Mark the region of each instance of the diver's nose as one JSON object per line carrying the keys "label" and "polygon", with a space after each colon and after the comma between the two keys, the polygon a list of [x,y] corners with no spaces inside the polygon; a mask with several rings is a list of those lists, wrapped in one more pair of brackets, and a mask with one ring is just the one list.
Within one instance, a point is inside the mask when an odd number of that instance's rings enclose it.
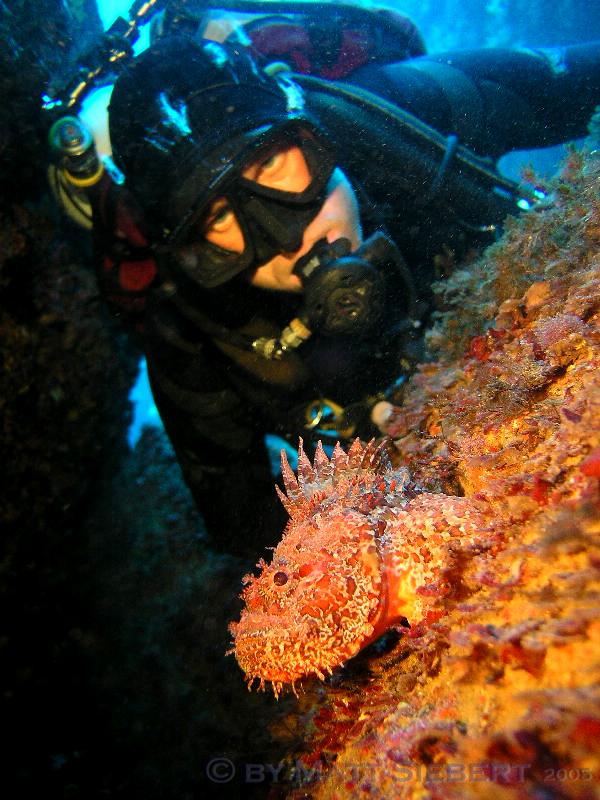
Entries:
{"label": "diver's nose", "polygon": [[245,202],[244,211],[247,217],[251,222],[255,243],[260,248],[270,249],[283,254],[296,254],[302,247],[307,223],[289,214],[279,213],[267,206],[254,196],[250,196]]}
{"label": "diver's nose", "polygon": [[298,253],[302,249],[304,236],[303,235],[303,231],[295,235],[290,231],[285,239],[279,239],[277,243],[281,246],[283,255],[287,257],[297,257]]}

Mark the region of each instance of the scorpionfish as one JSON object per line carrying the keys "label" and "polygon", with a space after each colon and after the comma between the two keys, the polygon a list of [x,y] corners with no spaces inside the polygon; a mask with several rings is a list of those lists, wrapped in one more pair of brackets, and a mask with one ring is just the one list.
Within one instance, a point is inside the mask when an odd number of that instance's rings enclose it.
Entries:
{"label": "scorpionfish", "polygon": [[338,442],[330,460],[319,442],[312,465],[300,442],[297,478],[282,450],[281,459],[286,495],[276,487],[290,519],[270,562],[258,561],[259,575],[245,575],[242,599],[246,602],[239,622],[230,624],[235,655],[250,687],[257,678],[262,690],[270,680],[275,695],[305,676],[315,675],[322,679],[394,625],[414,625],[424,621],[436,602],[451,593],[459,554],[485,547],[486,534],[492,531],[487,503],[464,497],[422,492],[412,481],[406,468],[393,468],[384,445],[362,445],[357,438],[346,454]]}

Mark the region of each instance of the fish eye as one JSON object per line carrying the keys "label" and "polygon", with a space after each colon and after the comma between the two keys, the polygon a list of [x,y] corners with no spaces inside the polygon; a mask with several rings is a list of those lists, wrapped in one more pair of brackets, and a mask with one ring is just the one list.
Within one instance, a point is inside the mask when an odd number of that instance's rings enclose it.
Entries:
{"label": "fish eye", "polygon": [[286,584],[288,580],[288,574],[282,571],[279,571],[274,574],[273,579],[274,584],[278,586],[282,586]]}

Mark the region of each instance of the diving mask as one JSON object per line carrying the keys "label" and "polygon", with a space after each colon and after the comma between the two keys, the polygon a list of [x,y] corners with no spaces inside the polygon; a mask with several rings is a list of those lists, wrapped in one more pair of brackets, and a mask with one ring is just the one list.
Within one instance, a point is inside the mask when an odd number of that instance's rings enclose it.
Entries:
{"label": "diving mask", "polygon": [[[222,148],[219,154],[219,180],[206,186],[207,159],[198,170],[193,169],[174,199],[171,214],[180,207],[180,222],[165,234],[166,246],[173,250],[174,262],[194,283],[208,289],[221,285],[242,271],[260,266],[282,252],[296,252],[302,245],[304,231],[319,212],[327,196],[327,187],[335,166],[333,153],[316,129],[304,120],[291,123],[277,129],[253,133],[252,147],[241,148],[239,140],[230,143],[231,153],[243,151],[244,157],[230,161],[230,169],[223,170],[222,163],[229,156]],[[307,180],[300,186],[292,186],[292,191],[283,190],[275,185],[267,185],[247,176],[248,163],[260,163],[261,158],[271,153],[284,152],[293,148],[299,154]],[[234,216],[240,235],[240,247],[230,250],[208,239],[206,235],[207,221],[216,197]],[[198,192],[199,178],[202,182]]]}

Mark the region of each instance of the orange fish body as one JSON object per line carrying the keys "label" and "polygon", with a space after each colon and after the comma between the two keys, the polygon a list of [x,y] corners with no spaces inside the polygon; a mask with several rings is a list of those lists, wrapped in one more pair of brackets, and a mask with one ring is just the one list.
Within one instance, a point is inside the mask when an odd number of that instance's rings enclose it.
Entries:
{"label": "orange fish body", "polygon": [[411,626],[420,622],[432,605],[451,590],[449,575],[459,549],[473,546],[489,527],[489,514],[483,506],[467,498],[420,492],[404,467],[393,469],[383,447],[362,446],[357,438],[347,453],[337,444],[330,461],[319,443],[312,465],[300,445],[297,479],[282,450],[282,472],[287,494],[277,491],[291,518],[269,565],[260,559],[258,576],[245,575],[242,597],[246,605],[239,622],[230,624],[235,655],[250,685],[258,678],[262,689],[269,680],[277,696],[284,685],[313,674],[322,679],[395,624],[406,619]]}

